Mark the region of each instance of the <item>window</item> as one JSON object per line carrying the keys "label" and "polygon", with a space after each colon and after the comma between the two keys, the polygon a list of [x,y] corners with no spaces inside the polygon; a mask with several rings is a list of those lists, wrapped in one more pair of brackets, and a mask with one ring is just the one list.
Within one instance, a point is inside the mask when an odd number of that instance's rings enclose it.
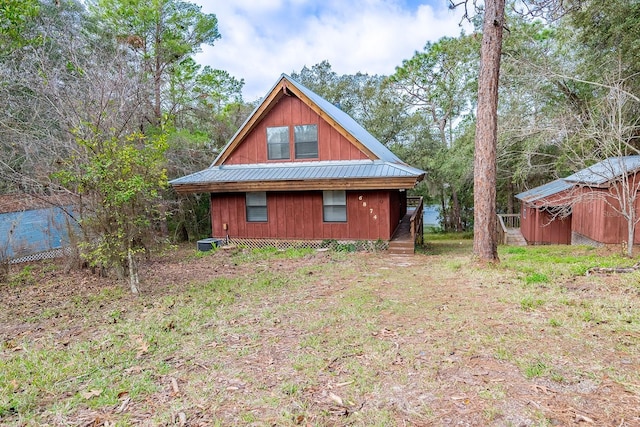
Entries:
{"label": "window", "polygon": [[280,127],[269,127],[266,129],[267,135],[268,160],[290,159],[289,148],[289,128],[285,125]]}
{"label": "window", "polygon": [[346,222],[347,218],[346,209],[346,191],[323,191],[323,220],[326,222]]}
{"label": "window", "polygon": [[248,222],[267,222],[267,201],[266,192],[247,192],[246,195],[246,217]]}
{"label": "window", "polygon": [[317,125],[300,125],[294,127],[295,149],[295,158],[297,159],[318,158],[318,136]]}

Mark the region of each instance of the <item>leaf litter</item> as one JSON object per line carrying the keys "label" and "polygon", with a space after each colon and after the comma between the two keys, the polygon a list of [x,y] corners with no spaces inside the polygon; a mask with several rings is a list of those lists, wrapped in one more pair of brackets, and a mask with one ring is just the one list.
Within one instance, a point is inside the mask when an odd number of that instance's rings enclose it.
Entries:
{"label": "leaf litter", "polygon": [[[31,417],[37,424],[114,426],[119,418],[124,425],[333,425],[468,425],[517,426],[586,424],[620,426],[640,425],[639,330],[633,317],[628,331],[612,323],[571,319],[592,301],[612,292],[632,307],[640,306],[640,295],[618,278],[569,277],[562,298],[528,312],[522,310],[509,287],[517,287],[513,272],[500,270],[490,272],[474,269],[467,253],[419,254],[397,269],[397,261],[383,253],[334,254],[321,252],[300,258],[238,262],[234,253],[223,251],[198,259],[188,247],[180,247],[177,252],[149,260],[143,271],[142,297],[129,296],[118,282],[83,271],[63,272],[42,267],[37,286],[0,287],[0,339],[3,344],[0,362],[24,351],[25,344],[46,348],[49,337],[58,337],[64,348],[101,339],[124,321],[146,317],[160,309],[165,317],[178,310],[194,288],[221,277],[254,279],[264,273],[286,278],[304,277],[299,283],[259,294],[257,301],[250,293],[236,294],[229,302],[220,295],[220,316],[199,325],[209,335],[199,338],[197,330],[180,332],[180,322],[171,317],[163,320],[163,334],[184,334],[172,351],[163,351],[150,335],[126,334],[136,362],[120,369],[128,377],[148,376],[159,386],[137,394],[125,389],[115,394],[115,403],[97,409],[81,404],[60,415],[50,410],[52,400],[65,400],[65,394],[50,390],[51,396],[34,401],[35,410],[32,414],[0,412],[1,424],[21,426],[20,419]],[[549,368],[543,375],[527,378],[526,367],[542,359]],[[80,389],[79,394],[87,403],[106,393],[103,388]],[[569,326],[553,329],[545,318],[563,313]],[[20,393],[25,385],[11,377],[3,393]],[[464,266],[449,269],[452,260]],[[108,351],[108,339],[101,344]]]}

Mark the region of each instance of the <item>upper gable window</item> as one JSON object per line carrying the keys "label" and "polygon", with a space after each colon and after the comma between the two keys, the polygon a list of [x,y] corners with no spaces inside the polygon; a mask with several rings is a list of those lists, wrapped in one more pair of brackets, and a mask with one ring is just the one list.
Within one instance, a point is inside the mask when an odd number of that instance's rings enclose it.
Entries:
{"label": "upper gable window", "polygon": [[266,131],[267,135],[267,142],[268,160],[275,160],[290,159],[289,141],[289,126],[282,126],[280,127],[267,127]]}
{"label": "upper gable window", "polygon": [[312,124],[310,125],[302,125],[294,126],[295,150],[295,158],[299,159],[318,158],[318,132],[317,125]]}

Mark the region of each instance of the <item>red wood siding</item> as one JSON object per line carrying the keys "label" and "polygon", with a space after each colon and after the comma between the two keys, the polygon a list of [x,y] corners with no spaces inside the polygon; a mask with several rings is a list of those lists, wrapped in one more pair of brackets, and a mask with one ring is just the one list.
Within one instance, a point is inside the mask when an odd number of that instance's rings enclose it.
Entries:
{"label": "red wood siding", "polygon": [[529,244],[535,244],[534,238],[535,214],[536,208],[530,207],[523,202],[521,206],[520,221],[520,229],[522,234],[525,239]]}
{"label": "red wood siding", "polygon": [[571,244],[571,228],[572,220],[571,216],[563,219],[555,218],[548,212],[539,208],[527,205],[523,203],[521,207],[521,232],[529,244]]}
{"label": "red wood siding", "polygon": [[229,237],[244,238],[314,239],[390,240],[400,218],[400,196],[397,191],[347,191],[347,221],[343,223],[329,223],[323,221],[323,197],[321,191],[308,192],[267,192],[268,222],[246,222],[245,193],[211,194],[212,237],[225,237],[227,233],[222,224],[227,224]]}
{"label": "red wood siding", "polygon": [[[618,244],[627,240],[627,221],[618,213],[604,199],[595,199],[578,203],[574,206],[573,213],[573,231],[574,231],[595,241],[607,244]],[[634,244],[640,244],[640,226],[635,229]],[[586,188],[581,191],[587,192],[598,191],[605,192],[608,190],[590,189]],[[613,199],[609,199],[609,203],[617,206],[617,201]],[[636,211],[639,212],[638,201],[636,204]]]}
{"label": "red wood siding", "polygon": [[[243,141],[226,160],[224,164],[247,164],[267,162],[266,128],[276,126],[290,126],[290,160],[278,160],[278,162],[287,161],[295,161],[293,126],[297,125],[314,124],[318,125],[318,150],[319,160],[348,160],[367,159],[366,154],[361,151],[322,118],[296,97],[288,96],[282,98],[262,120],[246,137]],[[306,161],[317,159],[304,159]]]}

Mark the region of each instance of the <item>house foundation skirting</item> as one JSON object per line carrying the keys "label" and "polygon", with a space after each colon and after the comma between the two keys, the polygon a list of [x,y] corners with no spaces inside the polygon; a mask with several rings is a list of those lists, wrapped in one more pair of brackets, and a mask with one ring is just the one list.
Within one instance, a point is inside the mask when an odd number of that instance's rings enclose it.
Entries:
{"label": "house foundation skirting", "polygon": [[336,240],[332,239],[318,240],[297,240],[273,239],[229,238],[228,243],[234,246],[255,249],[269,247],[274,247],[278,249],[303,248],[314,249],[327,249],[347,251],[378,251],[387,250],[390,242],[382,240],[373,241],[367,240]]}
{"label": "house foundation skirting", "polygon": [[37,253],[10,259],[7,261],[11,264],[17,264],[38,261],[46,259],[50,259],[59,258],[71,255],[73,252],[71,247],[66,247],[62,248],[59,248]]}
{"label": "house foundation skirting", "polygon": [[604,246],[604,243],[596,241],[588,237],[576,232],[572,231],[571,236],[571,245],[587,245],[596,247],[600,247]]}

